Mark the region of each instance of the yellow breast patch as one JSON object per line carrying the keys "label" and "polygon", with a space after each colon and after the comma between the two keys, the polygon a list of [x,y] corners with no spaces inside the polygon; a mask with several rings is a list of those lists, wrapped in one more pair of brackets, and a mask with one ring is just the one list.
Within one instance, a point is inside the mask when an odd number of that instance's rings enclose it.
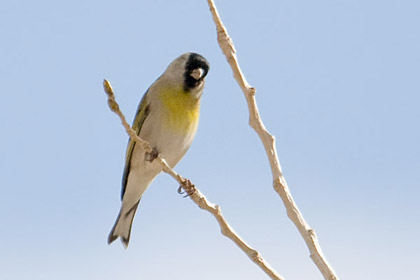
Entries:
{"label": "yellow breast patch", "polygon": [[200,100],[194,97],[187,93],[182,89],[167,89],[163,91],[160,98],[165,111],[164,117],[167,127],[177,132],[184,133],[189,133],[193,130],[195,130],[199,119],[199,114]]}

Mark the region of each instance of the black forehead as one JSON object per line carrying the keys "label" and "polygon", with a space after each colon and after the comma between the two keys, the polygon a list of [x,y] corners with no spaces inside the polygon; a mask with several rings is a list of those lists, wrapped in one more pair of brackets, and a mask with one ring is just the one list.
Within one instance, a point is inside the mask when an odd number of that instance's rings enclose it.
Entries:
{"label": "black forehead", "polygon": [[185,68],[187,71],[187,72],[191,73],[194,69],[202,68],[204,71],[206,75],[209,69],[209,64],[205,58],[199,54],[195,53],[191,53],[188,58]]}

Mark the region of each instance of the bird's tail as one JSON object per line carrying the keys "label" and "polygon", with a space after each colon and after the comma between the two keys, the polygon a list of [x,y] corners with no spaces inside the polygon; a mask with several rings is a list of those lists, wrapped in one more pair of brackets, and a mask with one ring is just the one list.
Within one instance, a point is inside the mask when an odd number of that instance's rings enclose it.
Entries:
{"label": "bird's tail", "polygon": [[131,229],[134,217],[138,206],[140,201],[139,201],[127,212],[123,213],[121,208],[121,210],[113,227],[108,237],[108,244],[110,244],[114,241],[115,241],[119,236],[125,248],[127,248],[129,243],[131,233]]}

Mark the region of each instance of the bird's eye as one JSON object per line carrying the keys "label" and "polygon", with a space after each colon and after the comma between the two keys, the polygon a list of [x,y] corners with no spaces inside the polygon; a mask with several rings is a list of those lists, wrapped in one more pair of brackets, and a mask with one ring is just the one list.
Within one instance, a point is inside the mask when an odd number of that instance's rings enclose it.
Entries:
{"label": "bird's eye", "polygon": [[204,70],[201,68],[197,68],[193,70],[190,74],[190,76],[194,78],[195,80],[199,80],[203,75],[204,74]]}

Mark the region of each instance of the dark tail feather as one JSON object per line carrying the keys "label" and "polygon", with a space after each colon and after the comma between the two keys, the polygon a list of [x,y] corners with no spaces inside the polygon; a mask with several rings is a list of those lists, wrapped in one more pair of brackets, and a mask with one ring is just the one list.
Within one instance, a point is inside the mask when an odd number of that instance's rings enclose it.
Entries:
{"label": "dark tail feather", "polygon": [[127,248],[130,240],[131,232],[132,225],[135,214],[140,201],[139,201],[126,213],[122,215],[122,213],[120,212],[114,225],[108,237],[108,244],[110,244],[114,241],[115,241],[119,236],[125,248]]}
{"label": "dark tail feather", "polygon": [[114,224],[114,225],[111,230],[111,231],[108,236],[108,244],[110,244],[118,238],[118,237],[119,236],[114,233],[119,220],[121,215],[121,214],[120,212]]}

